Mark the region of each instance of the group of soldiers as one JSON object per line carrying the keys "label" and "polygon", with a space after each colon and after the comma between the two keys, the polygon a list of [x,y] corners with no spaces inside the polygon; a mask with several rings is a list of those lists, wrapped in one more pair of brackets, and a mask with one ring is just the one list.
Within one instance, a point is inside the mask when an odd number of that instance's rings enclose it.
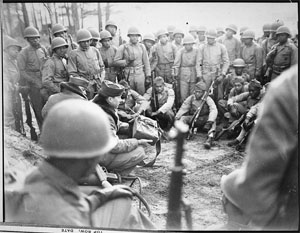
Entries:
{"label": "group of soldiers", "polygon": [[[50,180],[38,195],[38,202],[43,203],[43,192],[48,195],[49,187],[61,190],[52,194],[55,205],[43,204],[45,210],[50,209],[55,212],[60,205],[67,207],[61,211],[63,218],[52,218],[39,214],[45,211],[36,207],[31,198],[23,199],[24,206],[19,206],[7,215],[15,221],[29,222],[35,219],[37,223],[49,223],[91,225],[86,207],[91,201],[83,201],[79,209],[58,202],[58,198],[69,198],[68,202],[73,203],[74,196],[60,194],[71,192],[64,184],[71,183],[69,177],[78,182],[99,164],[124,176],[129,176],[136,166],[142,166],[147,156],[143,146],[149,144],[152,140],[132,138],[132,123],[141,114],[156,120],[163,131],[169,131],[175,120],[180,120],[200,131],[208,132],[204,147],[210,149],[215,136],[217,124],[224,123],[225,128],[243,116],[242,130],[236,139],[227,144],[231,146],[240,143],[256,117],[268,83],[298,62],[298,54],[297,43],[291,40],[291,32],[280,20],[263,26],[264,35],[256,41],[253,29],[240,28],[240,39],[235,36],[238,32],[237,26],[232,24],[223,29],[207,29],[203,26],[197,27],[191,26],[188,34],[174,27],[159,30],[156,35],[149,33],[142,36],[136,27],[129,27],[127,35],[130,41],[125,43],[117,33],[117,26],[111,19],[100,33],[95,28],[81,29],[76,33],[76,44],[68,33],[67,28],[60,24],[53,25],[52,29],[51,46],[47,48],[41,44],[39,31],[32,26],[25,28],[24,37],[29,45],[23,49],[15,39],[8,36],[4,36],[4,90],[5,126],[10,126],[25,135],[22,119],[21,93],[24,100],[32,106],[40,132],[40,141],[48,158],[48,163],[43,164],[40,169],[27,178],[27,192],[34,190],[35,185],[41,185],[36,178]],[[133,195],[124,187],[116,187],[96,193],[102,203],[120,196],[127,200]],[[132,227],[132,222],[136,222],[138,228],[154,228],[152,224],[142,213],[134,211],[129,213],[124,213],[126,220],[123,227]],[[102,219],[115,211],[116,206],[112,203],[97,213],[104,223],[99,226],[111,226],[110,219]],[[124,140],[119,136],[123,129],[128,137]],[[74,195],[81,201],[81,195],[76,191]],[[72,216],[68,216],[67,212],[71,207]],[[34,210],[28,214],[28,206]]]}

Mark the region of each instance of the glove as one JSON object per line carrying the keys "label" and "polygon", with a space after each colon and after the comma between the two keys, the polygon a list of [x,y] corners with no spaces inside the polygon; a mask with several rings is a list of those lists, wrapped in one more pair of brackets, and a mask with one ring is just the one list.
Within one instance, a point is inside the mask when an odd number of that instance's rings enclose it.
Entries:
{"label": "glove", "polygon": [[213,124],[213,122],[209,121],[208,120],[204,126],[204,130],[209,131],[211,128]]}

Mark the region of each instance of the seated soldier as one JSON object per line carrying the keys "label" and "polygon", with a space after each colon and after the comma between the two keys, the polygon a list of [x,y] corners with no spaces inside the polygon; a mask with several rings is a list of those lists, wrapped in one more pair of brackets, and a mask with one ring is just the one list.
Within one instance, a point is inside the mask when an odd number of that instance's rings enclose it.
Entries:
{"label": "seated soldier", "polygon": [[144,95],[145,99],[150,102],[150,106],[149,107],[146,111],[145,115],[149,117],[158,121],[158,123],[163,130],[167,131],[173,126],[174,120],[174,113],[172,109],[174,102],[175,98],[175,94],[174,91],[171,86],[163,81],[165,80],[161,77],[156,77],[153,82],[154,86],[154,90],[153,91],[153,87],[150,87]]}
{"label": "seated soldier", "polygon": [[59,226],[115,228],[130,229],[140,229],[153,228],[153,224],[140,210],[132,205],[132,193],[127,187],[118,185],[101,189],[96,187],[90,195],[83,193],[78,185],[80,180],[92,173],[101,158],[115,146],[117,142],[111,133],[108,118],[104,111],[93,103],[83,100],[73,99],[60,102],[52,108],[44,122],[40,139],[46,158],[42,163],[27,176],[19,189],[6,190],[5,197],[5,218],[6,222]]}
{"label": "seated soldier", "polygon": [[[202,128],[206,131],[208,131],[208,137],[204,145],[206,149],[210,149],[214,135],[213,134],[216,128],[216,120],[218,113],[217,108],[212,98],[208,96],[205,103],[202,108],[198,118],[194,125],[197,127]],[[196,112],[202,101],[202,97],[207,89],[207,86],[202,80],[195,85],[195,89],[194,94],[190,95],[183,103],[181,107],[177,113],[175,117],[176,120],[182,120],[185,124],[190,124],[194,113]]]}
{"label": "seated soldier", "polygon": [[99,164],[106,167],[110,171],[119,173],[120,175],[127,176],[136,166],[138,164],[147,158],[144,149],[141,145],[147,145],[148,142],[152,142],[152,140],[130,138],[128,139],[121,139],[117,136],[117,132],[119,131],[121,123],[117,114],[117,109],[121,101],[121,96],[124,92],[124,88],[120,85],[107,80],[104,80],[101,85],[99,92],[92,101],[100,106],[107,114],[109,119],[110,127],[114,137],[118,142],[109,153],[107,153],[103,156],[99,162]]}
{"label": "seated soldier", "polygon": [[228,119],[229,117],[229,123],[239,118],[245,113],[253,106],[259,102],[262,98],[264,94],[264,89],[260,83],[260,82],[255,79],[254,79],[250,81],[248,89],[248,92],[245,92],[239,95],[235,96],[231,98],[227,101],[227,105],[229,110]]}
{"label": "seated soldier", "polygon": [[145,111],[149,105],[149,104],[145,99],[145,98],[135,91],[131,89],[129,85],[125,80],[121,80],[118,85],[122,85],[124,89],[124,92],[122,96],[123,102],[119,104],[118,110],[118,114],[119,116],[121,121],[126,122],[130,121]]}

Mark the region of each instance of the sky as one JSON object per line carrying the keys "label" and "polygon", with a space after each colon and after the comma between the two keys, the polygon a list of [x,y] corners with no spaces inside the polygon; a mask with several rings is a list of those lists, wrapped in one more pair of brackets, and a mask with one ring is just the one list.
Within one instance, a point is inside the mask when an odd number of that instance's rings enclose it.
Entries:
{"label": "sky", "polygon": [[[111,17],[118,25],[121,31],[122,36],[126,38],[127,31],[130,26],[134,26],[138,27],[142,34],[150,32],[155,32],[161,28],[167,28],[168,25],[173,25],[187,32],[190,25],[194,25],[198,26],[203,25],[208,28],[225,27],[230,24],[236,24],[239,28],[243,26],[247,26],[255,31],[257,37],[262,35],[262,25],[266,23],[271,23],[278,19],[283,20],[286,25],[295,33],[297,28],[298,14],[297,3],[220,3],[145,3],[113,3],[113,10],[119,12],[111,15]],[[89,17],[84,22],[84,27],[98,27],[97,18]]]}

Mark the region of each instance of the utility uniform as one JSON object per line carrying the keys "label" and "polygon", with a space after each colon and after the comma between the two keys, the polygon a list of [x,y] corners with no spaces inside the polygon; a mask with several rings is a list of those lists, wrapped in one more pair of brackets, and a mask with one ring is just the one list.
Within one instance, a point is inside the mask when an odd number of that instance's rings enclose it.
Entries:
{"label": "utility uniform", "polygon": [[105,66],[105,80],[110,80],[108,81],[116,82],[117,76],[117,68],[113,66],[114,59],[117,49],[115,46],[111,45],[108,49],[103,46],[99,49],[101,56]]}
{"label": "utility uniform", "polygon": [[226,35],[224,35],[216,39],[216,41],[222,44],[224,44],[227,50],[228,55],[229,59],[230,66],[232,66],[233,61],[238,58],[240,58],[241,44],[240,40],[239,40],[235,37],[229,38],[228,39]]}

